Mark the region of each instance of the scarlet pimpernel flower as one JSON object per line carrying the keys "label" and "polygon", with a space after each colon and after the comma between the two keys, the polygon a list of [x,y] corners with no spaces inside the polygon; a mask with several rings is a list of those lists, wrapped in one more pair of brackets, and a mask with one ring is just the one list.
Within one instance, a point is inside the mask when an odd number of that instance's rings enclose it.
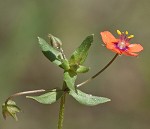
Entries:
{"label": "scarlet pimpernel flower", "polygon": [[105,31],[100,33],[102,37],[102,39],[105,44],[107,48],[108,49],[114,52],[119,54],[119,55],[123,54],[129,56],[138,56],[137,52],[139,52],[143,50],[143,47],[139,44],[130,44],[129,41],[135,36],[133,35],[129,35],[128,37],[128,31],[124,32],[120,32],[118,29],[117,32],[119,36],[119,38],[115,38],[109,31]]}

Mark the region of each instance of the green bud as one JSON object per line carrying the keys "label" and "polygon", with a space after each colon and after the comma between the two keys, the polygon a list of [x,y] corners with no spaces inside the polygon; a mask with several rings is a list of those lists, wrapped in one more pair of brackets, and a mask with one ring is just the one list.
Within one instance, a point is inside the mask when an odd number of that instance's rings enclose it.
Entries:
{"label": "green bud", "polygon": [[48,34],[48,38],[50,39],[51,46],[55,48],[60,49],[62,45],[62,43],[60,39],[50,34]]}

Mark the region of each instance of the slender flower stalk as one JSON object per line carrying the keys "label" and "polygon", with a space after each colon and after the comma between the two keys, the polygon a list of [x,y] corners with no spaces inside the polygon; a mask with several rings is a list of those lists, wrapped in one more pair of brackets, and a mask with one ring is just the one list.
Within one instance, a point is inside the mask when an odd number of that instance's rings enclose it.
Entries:
{"label": "slender flower stalk", "polygon": [[106,69],[110,66],[117,57],[119,54],[118,53],[116,54],[115,55],[109,63],[102,69],[97,73],[90,78],[83,82],[77,85],[77,87],[79,87],[91,81],[99,75]]}
{"label": "slender flower stalk", "polygon": [[20,96],[28,94],[38,93],[45,92],[45,90],[43,89],[39,89],[41,90],[34,90],[21,92],[16,93],[8,97],[5,102],[7,104],[8,101],[13,98],[17,96]]}
{"label": "slender flower stalk", "polygon": [[115,60],[117,56],[123,54],[129,56],[138,56],[137,52],[139,52],[143,50],[143,47],[139,44],[130,44],[129,42],[134,36],[135,35],[126,36],[128,35],[128,31],[127,30],[124,34],[124,32],[120,32],[118,29],[117,32],[119,36],[119,38],[118,39],[113,36],[109,31],[100,32],[101,37],[102,35],[102,40],[104,43],[107,49],[108,49],[116,53],[116,54],[113,58],[106,66],[93,76],[87,80],[77,85],[77,87],[79,87],[89,82],[95,78],[103,72],[107,67],[111,65],[114,60]]}

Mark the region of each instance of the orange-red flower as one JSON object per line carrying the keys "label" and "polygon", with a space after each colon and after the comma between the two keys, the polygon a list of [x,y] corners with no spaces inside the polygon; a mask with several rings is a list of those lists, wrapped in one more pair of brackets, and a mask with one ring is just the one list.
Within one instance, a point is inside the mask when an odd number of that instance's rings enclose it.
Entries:
{"label": "orange-red flower", "polygon": [[138,56],[137,52],[139,52],[143,50],[143,47],[139,44],[131,44],[129,43],[130,39],[131,39],[135,36],[134,35],[126,36],[128,35],[128,31],[127,30],[124,34],[124,32],[120,32],[118,29],[117,32],[119,36],[119,38],[115,38],[109,31],[105,31],[100,33],[102,37],[103,42],[105,43],[106,47],[112,51],[121,55],[122,54],[129,56]]}

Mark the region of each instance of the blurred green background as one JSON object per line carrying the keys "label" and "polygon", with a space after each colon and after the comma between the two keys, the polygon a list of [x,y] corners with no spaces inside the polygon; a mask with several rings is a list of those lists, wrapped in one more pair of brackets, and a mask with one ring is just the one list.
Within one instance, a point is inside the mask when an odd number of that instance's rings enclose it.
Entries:
{"label": "blurred green background", "polygon": [[[99,35],[100,31],[108,30],[115,34],[117,29],[124,31],[128,29],[129,33],[136,35],[132,42],[133,43],[141,43],[145,49],[138,58],[132,57],[121,56],[99,77],[85,86],[81,87],[83,91],[97,95],[111,98],[111,102],[93,107],[88,107],[79,104],[69,96],[67,98],[65,113],[64,129],[137,129],[150,129],[150,83],[149,79],[150,73],[150,68],[149,51],[150,45],[149,41],[150,35],[150,0],[73,0],[0,0],[0,88],[0,104],[2,104],[9,95],[20,91],[45,88],[43,89],[51,89],[55,87],[61,87],[63,70],[58,68],[44,57],[38,45],[37,36],[39,36],[47,40],[47,34],[50,33],[60,38],[63,42],[63,48],[67,56],[68,57],[83,40],[88,35],[94,33],[95,35],[94,42],[85,65],[91,67],[91,71],[84,75],[80,75],[77,81],[77,83],[84,81],[87,78],[94,74],[106,64],[115,54],[105,49],[102,45],[101,37]],[[50,105],[42,105],[32,100],[26,99],[23,97],[19,97],[14,99],[22,109],[22,111],[18,116],[20,121],[16,122],[11,118],[9,118],[5,121],[0,114],[0,129],[56,129],[59,103],[57,103]]]}

